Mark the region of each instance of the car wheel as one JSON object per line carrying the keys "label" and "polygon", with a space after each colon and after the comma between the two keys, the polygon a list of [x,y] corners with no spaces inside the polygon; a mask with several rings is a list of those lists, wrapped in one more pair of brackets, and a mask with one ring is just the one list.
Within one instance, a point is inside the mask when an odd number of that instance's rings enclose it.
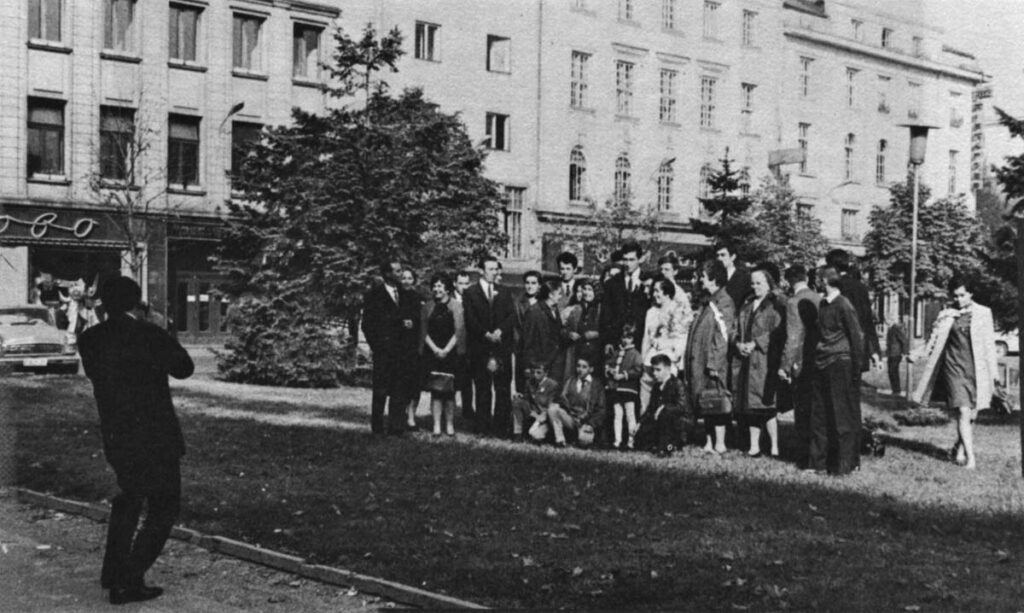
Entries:
{"label": "car wheel", "polygon": [[1008,353],[1008,344],[999,340],[996,344],[996,350],[997,358],[1001,358],[1005,357]]}

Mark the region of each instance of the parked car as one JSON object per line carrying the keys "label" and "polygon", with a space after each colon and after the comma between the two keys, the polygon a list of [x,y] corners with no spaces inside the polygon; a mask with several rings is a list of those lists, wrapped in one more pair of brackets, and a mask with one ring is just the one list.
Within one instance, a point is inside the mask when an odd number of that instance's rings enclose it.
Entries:
{"label": "parked car", "polygon": [[1018,329],[998,334],[996,340],[996,349],[998,358],[1002,358],[1008,355],[1015,355],[1019,354],[1019,333]]}
{"label": "parked car", "polygon": [[0,364],[10,364],[19,369],[48,371],[63,374],[74,374],[78,372],[80,361],[75,343],[69,342],[67,333],[57,327],[53,311],[43,305],[17,305],[0,307]]}

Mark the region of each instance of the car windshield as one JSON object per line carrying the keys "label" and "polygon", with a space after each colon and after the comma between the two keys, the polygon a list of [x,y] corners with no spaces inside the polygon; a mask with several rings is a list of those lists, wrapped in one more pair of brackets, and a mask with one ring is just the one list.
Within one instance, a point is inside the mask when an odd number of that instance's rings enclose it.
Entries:
{"label": "car windshield", "polygon": [[25,325],[46,325],[48,322],[48,313],[46,309],[32,308],[0,308],[0,325],[10,326]]}

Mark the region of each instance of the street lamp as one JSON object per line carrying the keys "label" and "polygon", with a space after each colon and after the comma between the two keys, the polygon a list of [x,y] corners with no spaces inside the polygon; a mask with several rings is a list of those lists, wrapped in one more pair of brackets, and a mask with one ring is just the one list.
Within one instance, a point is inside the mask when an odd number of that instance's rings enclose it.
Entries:
{"label": "street lamp", "polygon": [[[909,159],[913,172],[913,194],[911,256],[911,267],[909,285],[909,308],[910,314],[909,343],[912,349],[914,336],[916,329],[916,273],[918,238],[919,184],[920,186],[920,166],[924,163],[925,157],[928,133],[930,129],[938,129],[938,126],[916,123],[898,124],[899,127],[907,127],[910,131],[910,142]],[[912,383],[913,363],[908,360],[907,371],[907,393],[909,399],[913,392]]]}

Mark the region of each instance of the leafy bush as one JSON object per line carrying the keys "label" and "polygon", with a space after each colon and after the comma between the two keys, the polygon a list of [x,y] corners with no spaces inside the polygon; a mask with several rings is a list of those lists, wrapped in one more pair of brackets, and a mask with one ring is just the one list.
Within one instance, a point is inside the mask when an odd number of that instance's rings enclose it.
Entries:
{"label": "leafy bush", "polygon": [[915,408],[897,412],[893,414],[893,418],[900,424],[904,426],[925,426],[944,425],[950,422],[950,418],[945,410],[934,408],[923,407],[921,408]]}

